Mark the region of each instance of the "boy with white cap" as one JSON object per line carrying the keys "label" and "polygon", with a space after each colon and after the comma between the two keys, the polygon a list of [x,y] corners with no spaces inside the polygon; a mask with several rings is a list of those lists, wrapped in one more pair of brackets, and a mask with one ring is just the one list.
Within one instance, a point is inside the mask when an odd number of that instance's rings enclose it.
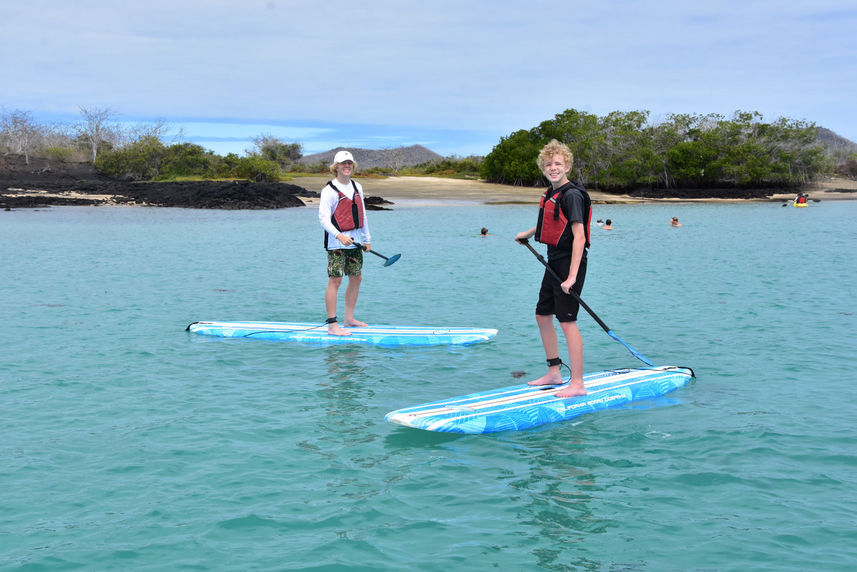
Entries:
{"label": "boy with white cap", "polygon": [[[335,177],[322,188],[318,215],[320,223],[324,230],[324,244],[328,257],[328,283],[325,294],[325,305],[327,314],[328,334],[346,336],[352,334],[337,324],[337,305],[338,291],[344,276],[349,278],[345,294],[345,315],[343,327],[367,327],[366,323],[356,320],[354,314],[362,277],[363,251],[370,251],[370,235],[364,206],[362,186],[351,178],[357,167],[351,152],[342,150],[337,152],[330,168]],[[363,250],[358,248],[355,243],[362,244]]]}

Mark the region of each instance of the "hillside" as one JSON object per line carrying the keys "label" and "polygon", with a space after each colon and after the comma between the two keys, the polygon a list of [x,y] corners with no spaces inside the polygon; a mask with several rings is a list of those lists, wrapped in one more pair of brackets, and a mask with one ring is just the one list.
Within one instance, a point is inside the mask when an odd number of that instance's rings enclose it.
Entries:
{"label": "hillside", "polygon": [[325,152],[308,155],[301,158],[300,162],[307,165],[316,165],[320,163],[327,165],[331,164],[336,153],[341,150],[347,150],[351,152],[360,169],[371,169],[375,167],[397,169],[404,167],[409,167],[429,162],[443,160],[442,156],[420,145],[411,145],[413,146],[390,149],[373,150],[369,149],[338,147]]}
{"label": "hillside", "polygon": [[819,126],[817,139],[819,143],[827,148],[828,154],[835,155],[841,155],[846,156],[853,153],[857,153],[857,143],[839,135],[832,131]]}

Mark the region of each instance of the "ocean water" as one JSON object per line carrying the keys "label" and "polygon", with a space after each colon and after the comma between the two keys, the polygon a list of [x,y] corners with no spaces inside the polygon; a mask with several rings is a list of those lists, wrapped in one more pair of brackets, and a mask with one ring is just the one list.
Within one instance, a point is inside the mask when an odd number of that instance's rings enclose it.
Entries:
{"label": "ocean water", "polygon": [[[857,201],[824,201],[806,209],[782,208],[779,203],[596,205],[595,217],[614,220],[613,232],[594,227],[584,299],[618,335],[656,363],[693,367],[698,379],[666,398],[527,431],[475,436],[436,434],[386,424],[383,414],[403,406],[513,384],[512,371],[540,376],[545,360],[532,313],[542,265],[511,237],[534,224],[535,207],[397,204],[391,212],[370,212],[374,249],[403,258],[390,268],[368,254],[357,316],[373,323],[497,327],[495,341],[466,347],[386,349],[357,346],[316,347],[255,340],[226,340],[190,335],[183,329],[196,319],[322,321],[326,263],[314,209],[234,212],[146,208],[70,207],[0,212],[0,287],[4,320],[0,377],[0,570],[658,570],[853,570],[857,565],[857,470],[855,343],[857,331]],[[639,365],[637,360],[581,313],[587,371]],[[678,215],[683,228],[667,226]]]}

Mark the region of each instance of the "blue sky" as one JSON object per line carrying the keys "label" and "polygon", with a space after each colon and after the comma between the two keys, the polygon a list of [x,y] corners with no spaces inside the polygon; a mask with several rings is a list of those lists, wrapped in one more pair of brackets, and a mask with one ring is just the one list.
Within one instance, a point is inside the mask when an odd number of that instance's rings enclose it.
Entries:
{"label": "blue sky", "polygon": [[719,113],[729,116],[734,110],[761,111],[766,121],[782,117],[812,121],[857,142],[857,4],[853,0],[775,1],[582,1],[343,0],[151,0],[127,3],[103,0],[11,0],[0,3],[0,107],[28,111],[39,121],[76,121],[79,107],[110,107],[124,123],[167,122],[175,134],[221,153],[245,151],[253,137],[264,133],[302,144],[306,155],[339,146],[382,149],[419,143],[443,155],[486,155],[504,134],[532,127],[570,107],[603,116],[612,111],[649,110],[653,121],[672,113]]}

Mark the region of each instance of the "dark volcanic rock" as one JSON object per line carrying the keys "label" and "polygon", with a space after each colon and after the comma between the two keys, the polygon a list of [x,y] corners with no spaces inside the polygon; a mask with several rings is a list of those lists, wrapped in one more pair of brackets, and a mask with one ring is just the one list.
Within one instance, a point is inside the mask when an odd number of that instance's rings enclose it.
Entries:
{"label": "dark volcanic rock", "polygon": [[33,194],[21,194],[12,196],[0,196],[0,210],[9,210],[13,208],[39,208],[49,206],[92,206],[98,204],[108,204],[104,201],[97,201],[91,198],[69,197],[47,197],[43,195]]}
{"label": "dark volcanic rock", "polygon": [[[0,191],[5,190],[7,196],[0,197],[0,208],[22,208],[55,205],[85,205],[116,204],[213,209],[274,209],[305,206],[299,196],[310,197],[319,194],[288,183],[259,183],[247,181],[208,181],[147,183],[127,183],[115,181],[91,180],[82,180],[67,182],[39,182],[34,184],[18,181],[12,183],[0,179]],[[21,188],[24,192],[11,190]]]}
{"label": "dark volcanic rock", "polygon": [[765,199],[776,193],[783,193],[784,189],[770,189],[714,188],[696,189],[682,188],[662,189],[642,188],[626,192],[628,195],[641,198],[662,199],[670,198],[675,199]]}
{"label": "dark volcanic rock", "polygon": [[382,198],[378,196],[365,196],[365,206],[367,210],[391,210],[382,205],[391,205],[395,203]]}
{"label": "dark volcanic rock", "polygon": [[155,206],[218,209],[274,209],[290,207],[305,206],[298,196],[308,196],[309,192],[301,187],[285,183],[261,183],[246,181],[194,181],[192,182],[146,183],[125,184],[120,193],[115,193],[117,202],[122,202]]}
{"label": "dark volcanic rock", "polygon": [[292,184],[245,181],[133,182],[121,181],[100,176],[89,163],[65,162],[33,157],[28,166],[20,155],[3,155],[0,161],[0,208],[30,208],[54,205],[132,204],[153,206],[217,209],[274,209],[305,206],[299,197],[319,197],[318,193]]}

